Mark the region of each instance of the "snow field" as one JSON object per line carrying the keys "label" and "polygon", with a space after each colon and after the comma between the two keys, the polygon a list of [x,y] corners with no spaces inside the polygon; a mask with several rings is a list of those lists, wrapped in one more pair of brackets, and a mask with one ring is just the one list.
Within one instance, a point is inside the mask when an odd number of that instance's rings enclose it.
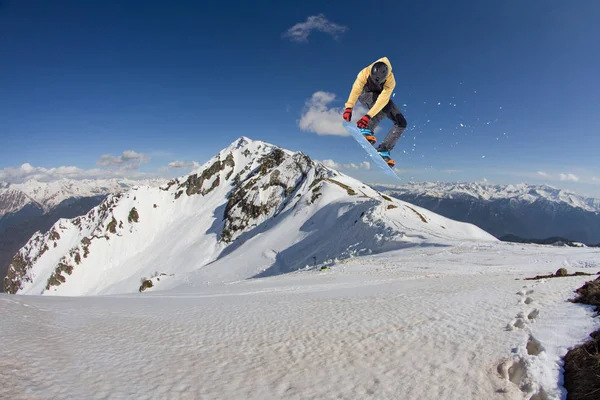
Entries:
{"label": "snow field", "polygon": [[[421,245],[385,253],[342,260],[323,273],[316,268],[273,277],[206,286],[185,285],[165,291],[128,295],[74,298],[2,295],[0,301],[2,348],[0,352],[0,397],[19,399],[58,398],[123,399],[128,398],[221,399],[480,399],[565,398],[560,378],[560,357],[600,324],[588,307],[565,302],[575,288],[594,277],[573,277],[524,282],[522,278],[556,270],[563,263],[589,265],[599,258],[598,250],[515,245],[490,242],[465,242],[435,246]],[[577,268],[586,272],[597,272],[588,268]]]}

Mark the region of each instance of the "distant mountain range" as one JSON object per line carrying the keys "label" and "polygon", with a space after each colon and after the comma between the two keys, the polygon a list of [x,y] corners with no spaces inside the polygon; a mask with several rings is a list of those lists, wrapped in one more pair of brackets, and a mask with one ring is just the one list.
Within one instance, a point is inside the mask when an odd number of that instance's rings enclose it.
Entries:
{"label": "distant mountain range", "polygon": [[586,197],[567,191],[544,185],[495,185],[475,183],[413,183],[401,186],[378,186],[378,188],[393,197],[415,204],[444,216],[460,221],[472,223],[499,238],[516,236],[524,240],[557,237],[590,245],[600,243],[600,199]]}
{"label": "distant mountain range", "polygon": [[0,217],[10,214],[14,214],[27,207],[37,210],[43,214],[51,211],[67,200],[77,198],[89,198],[119,192],[141,184],[150,184],[154,181],[158,186],[165,180],[152,180],[142,181],[126,179],[73,180],[66,179],[49,182],[42,182],[34,180],[30,180],[24,183],[12,183],[0,182]]}
{"label": "distant mountain range", "polygon": [[101,202],[109,193],[118,193],[141,184],[159,184],[164,181],[137,181],[124,179],[96,180],[62,180],[51,182],[41,182],[32,180],[19,184],[0,182],[0,276],[4,277],[14,254],[25,244],[32,235],[38,231],[45,232],[61,218],[72,218],[86,213]]}

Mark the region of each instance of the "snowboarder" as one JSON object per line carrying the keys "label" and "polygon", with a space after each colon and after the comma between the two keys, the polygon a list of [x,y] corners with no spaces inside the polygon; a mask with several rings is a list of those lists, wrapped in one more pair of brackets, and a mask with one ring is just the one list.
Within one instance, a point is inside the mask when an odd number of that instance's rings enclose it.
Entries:
{"label": "snowboarder", "polygon": [[373,132],[383,118],[387,116],[394,124],[383,141],[377,148],[378,152],[391,168],[395,165],[395,161],[390,158],[390,152],[394,147],[407,126],[406,120],[400,110],[391,99],[391,96],[396,84],[391,65],[387,57],[383,57],[360,71],[354,83],[343,113],[343,119],[350,123],[353,108],[357,100],[370,110],[357,122],[357,126],[372,146],[377,142]]}

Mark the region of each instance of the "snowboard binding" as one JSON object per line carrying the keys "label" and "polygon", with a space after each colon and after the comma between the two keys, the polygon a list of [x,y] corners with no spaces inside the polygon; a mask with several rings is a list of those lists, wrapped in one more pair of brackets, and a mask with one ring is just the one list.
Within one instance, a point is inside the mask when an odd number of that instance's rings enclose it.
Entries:
{"label": "snowboard binding", "polygon": [[389,152],[385,151],[378,151],[379,156],[380,155],[390,168],[394,168],[396,164],[395,161],[390,158],[390,156]]}
{"label": "snowboard binding", "polygon": [[372,145],[375,145],[376,141],[376,137],[374,136],[372,131],[368,129],[359,129],[360,131],[368,142]]}

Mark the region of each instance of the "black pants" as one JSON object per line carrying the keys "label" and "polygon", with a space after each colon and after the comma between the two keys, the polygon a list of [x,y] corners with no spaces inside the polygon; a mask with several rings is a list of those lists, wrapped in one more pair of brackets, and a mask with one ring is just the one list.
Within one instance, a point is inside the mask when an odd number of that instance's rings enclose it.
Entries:
{"label": "black pants", "polygon": [[[374,132],[375,129],[383,119],[386,116],[395,123],[377,149],[379,151],[391,151],[395,146],[407,126],[407,122],[400,110],[391,99],[378,114],[372,117],[369,123],[369,129]],[[369,110],[375,103],[380,93],[365,91],[359,96],[359,101]]]}

